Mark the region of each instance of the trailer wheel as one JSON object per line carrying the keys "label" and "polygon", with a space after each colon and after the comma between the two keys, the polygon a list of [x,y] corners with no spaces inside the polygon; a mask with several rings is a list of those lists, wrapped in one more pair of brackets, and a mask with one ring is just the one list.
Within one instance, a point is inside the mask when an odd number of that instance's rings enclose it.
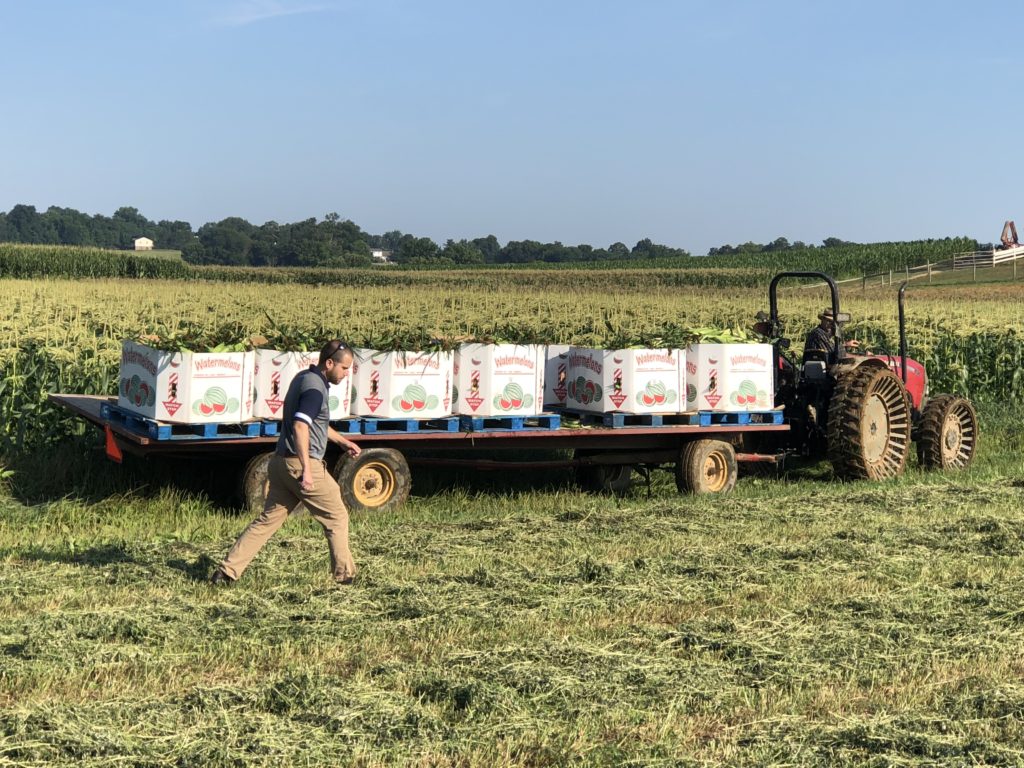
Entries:
{"label": "trailer wheel", "polygon": [[269,487],[268,471],[270,459],[275,454],[271,452],[265,452],[252,457],[247,463],[241,477],[241,483],[240,496],[242,501],[243,509],[253,514],[259,514],[263,510]]}
{"label": "trailer wheel", "polygon": [[409,497],[411,482],[411,474],[407,461],[399,450],[385,448],[364,449],[355,459],[344,455],[338,460],[333,474],[340,487],[343,500],[350,511],[390,511],[403,505]]}
{"label": "trailer wheel", "polygon": [[977,449],[978,425],[976,413],[971,403],[964,398],[952,395],[940,395],[931,399],[924,408],[917,438],[917,450],[920,465],[925,469],[936,470],[962,469],[970,465]]}
{"label": "trailer wheel", "polygon": [[689,442],[682,449],[675,470],[676,486],[680,493],[702,494],[715,493],[726,493],[734,489],[738,471],[735,450],[731,444],[720,440],[699,439]]}
{"label": "trailer wheel", "polygon": [[[623,496],[628,492],[632,484],[633,465],[610,465],[595,464],[578,466],[575,473],[576,482],[582,489],[594,493],[610,493],[616,496]],[[595,455],[599,452],[577,450],[574,455],[575,459],[586,458]]]}

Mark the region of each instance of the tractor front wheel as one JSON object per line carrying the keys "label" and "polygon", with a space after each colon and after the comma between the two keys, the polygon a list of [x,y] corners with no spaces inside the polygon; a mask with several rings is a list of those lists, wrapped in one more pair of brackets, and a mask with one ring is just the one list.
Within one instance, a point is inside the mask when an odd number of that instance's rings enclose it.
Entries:
{"label": "tractor front wheel", "polygon": [[917,445],[919,463],[924,469],[935,470],[962,469],[970,465],[976,452],[979,432],[976,412],[972,404],[965,398],[952,395],[940,395],[931,399],[924,408],[918,432]]}
{"label": "tractor front wheel", "polygon": [[898,476],[904,471],[911,437],[911,414],[909,397],[901,379],[887,368],[873,365],[862,365],[838,377],[830,403],[828,417],[828,456],[837,475],[845,479],[882,480]]}

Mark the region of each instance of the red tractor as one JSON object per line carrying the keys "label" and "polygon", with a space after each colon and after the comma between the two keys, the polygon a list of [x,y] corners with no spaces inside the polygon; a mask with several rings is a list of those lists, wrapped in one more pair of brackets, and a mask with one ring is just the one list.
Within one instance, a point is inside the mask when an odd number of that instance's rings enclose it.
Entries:
{"label": "red tractor", "polygon": [[[904,306],[906,283],[899,288],[899,354],[858,354],[846,348],[843,331],[850,315],[840,312],[838,287],[832,278],[819,272],[782,272],[773,277],[769,289],[770,314],[760,314],[757,329],[773,340],[776,406],[783,407],[791,427],[785,451],[811,457],[826,455],[841,478],[878,480],[898,476],[904,471],[912,440],[916,444],[919,462],[926,469],[954,469],[969,466],[976,453],[979,429],[974,406],[964,397],[946,394],[929,397],[925,366],[907,356]],[[777,288],[780,281],[790,278],[818,278],[827,284],[831,293],[833,349],[825,356],[807,355],[799,366],[783,354],[791,345],[778,314]]]}

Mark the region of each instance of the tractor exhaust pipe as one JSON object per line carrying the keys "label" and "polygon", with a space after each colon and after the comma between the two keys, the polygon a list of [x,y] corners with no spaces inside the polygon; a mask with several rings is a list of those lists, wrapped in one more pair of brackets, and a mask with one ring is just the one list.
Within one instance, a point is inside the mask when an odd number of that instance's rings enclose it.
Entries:
{"label": "tractor exhaust pipe", "polygon": [[905,294],[908,283],[905,279],[900,286],[898,292],[898,309],[899,331],[899,352],[901,359],[901,377],[905,387],[908,379],[907,368],[907,356],[908,354],[905,319]]}

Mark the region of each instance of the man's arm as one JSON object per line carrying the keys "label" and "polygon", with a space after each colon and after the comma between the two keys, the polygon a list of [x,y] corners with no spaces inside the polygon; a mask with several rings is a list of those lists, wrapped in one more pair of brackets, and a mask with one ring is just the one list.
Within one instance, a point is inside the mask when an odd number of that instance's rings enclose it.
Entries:
{"label": "man's arm", "polygon": [[300,481],[300,487],[305,491],[311,491],[313,488],[313,482],[311,464],[309,456],[309,447],[310,443],[309,434],[309,425],[300,419],[296,419],[293,424],[293,430],[294,442],[297,456],[299,457],[302,469],[302,475]]}
{"label": "man's arm", "polygon": [[354,442],[346,438],[340,433],[328,425],[327,435],[329,440],[339,446],[348,453],[349,456],[354,457],[358,456],[362,449]]}

